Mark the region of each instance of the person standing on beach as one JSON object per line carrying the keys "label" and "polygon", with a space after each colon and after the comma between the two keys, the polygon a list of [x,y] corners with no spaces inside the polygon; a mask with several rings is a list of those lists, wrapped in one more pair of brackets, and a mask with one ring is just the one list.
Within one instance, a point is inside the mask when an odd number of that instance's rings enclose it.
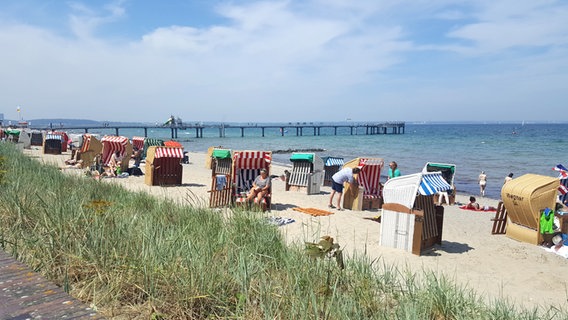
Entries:
{"label": "person standing on beach", "polygon": [[505,177],[504,181],[504,185],[505,184],[510,181],[513,180],[513,173],[509,173],[507,177]]}
{"label": "person standing on beach", "polygon": [[401,176],[400,170],[399,170],[396,162],[395,161],[391,161],[389,164],[388,179],[390,179],[396,177]]}
{"label": "person standing on beach", "polygon": [[484,171],[481,171],[481,173],[478,178],[480,189],[480,194],[483,198],[485,194],[486,183],[487,177]]}
{"label": "person standing on beach", "polygon": [[[340,204],[343,191],[343,185],[346,181],[352,185],[356,184],[354,178],[354,174],[358,174],[360,172],[360,168],[345,168],[335,173],[332,177],[332,191],[330,196],[328,208],[338,208],[338,210],[342,210]],[[338,194],[337,207],[333,205],[333,199],[336,193]]]}

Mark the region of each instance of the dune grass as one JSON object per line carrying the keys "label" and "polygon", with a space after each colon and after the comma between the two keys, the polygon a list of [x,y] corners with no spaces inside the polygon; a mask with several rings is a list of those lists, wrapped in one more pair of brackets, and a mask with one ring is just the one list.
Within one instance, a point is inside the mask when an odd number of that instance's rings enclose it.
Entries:
{"label": "dune grass", "polygon": [[117,186],[85,177],[65,175],[55,167],[44,165],[24,155],[11,144],[1,143],[0,148],[0,247],[59,285],[76,297],[87,302],[108,318],[175,319],[209,319],[226,318],[249,319],[558,319],[567,317],[565,310],[550,308],[523,309],[500,300],[487,304],[474,291],[456,285],[449,279],[431,272],[401,270],[365,256],[356,256],[346,261],[343,270],[332,258],[311,259],[303,248],[287,247],[276,227],[269,224],[256,212],[236,211],[230,214],[189,205],[181,205],[143,193],[134,193]]}

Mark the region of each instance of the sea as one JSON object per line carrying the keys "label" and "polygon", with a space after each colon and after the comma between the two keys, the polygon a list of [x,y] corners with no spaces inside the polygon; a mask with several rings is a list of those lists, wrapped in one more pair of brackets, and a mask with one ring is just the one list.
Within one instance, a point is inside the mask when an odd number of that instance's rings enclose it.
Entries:
{"label": "sea", "polygon": [[[396,161],[402,174],[420,173],[427,162],[454,164],[456,169],[454,182],[457,192],[479,197],[478,175],[484,170],[487,176],[486,198],[499,199],[504,179],[509,173],[513,173],[513,178],[529,173],[557,177],[559,172],[552,170],[558,164],[568,165],[568,139],[563,134],[568,131],[568,123],[521,123],[475,123],[463,124],[455,123],[432,124],[424,123],[406,123],[404,133],[392,134],[390,130],[388,134],[366,135],[363,128],[352,132],[347,128],[338,130],[335,136],[333,129],[322,128],[319,135],[314,135],[313,128],[303,128],[303,135],[297,135],[296,130],[290,127],[282,133],[278,128],[265,129],[265,136],[262,137],[260,126],[256,128],[245,129],[243,138],[239,128],[229,127],[225,129],[225,137],[220,137],[219,129],[211,128],[203,130],[203,137],[197,138],[195,129],[179,130],[177,140],[182,143],[186,151],[206,153],[209,147],[216,146],[234,150],[262,150],[273,151],[273,163],[291,167],[290,157],[291,151],[298,150],[313,152],[320,156],[331,156],[344,158],[345,162],[358,157],[383,158],[385,163],[381,180],[385,183],[389,161]],[[149,128],[148,137],[170,140],[172,131],[168,128]],[[144,136],[143,129],[120,129],[119,135],[129,137]],[[89,133],[115,134],[114,128],[106,132],[90,130]],[[283,174],[278,171],[271,174]]]}

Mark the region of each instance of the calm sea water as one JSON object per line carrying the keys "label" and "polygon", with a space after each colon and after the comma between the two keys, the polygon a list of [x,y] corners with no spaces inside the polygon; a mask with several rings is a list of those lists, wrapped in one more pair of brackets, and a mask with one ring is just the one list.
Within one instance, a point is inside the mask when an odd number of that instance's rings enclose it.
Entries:
{"label": "calm sea water", "polygon": [[[235,150],[278,150],[322,148],[325,152],[315,152],[321,156],[335,156],[342,157],[347,161],[357,157],[375,157],[384,158],[385,162],[396,161],[403,175],[420,172],[426,162],[450,163],[456,165],[455,185],[459,192],[475,195],[480,194],[477,178],[482,169],[488,176],[486,197],[500,199],[500,190],[505,176],[512,172],[515,178],[527,173],[556,176],[552,168],[558,164],[568,165],[568,140],[563,134],[568,131],[568,124],[407,124],[405,134],[367,135],[361,130],[352,136],[347,129],[335,137],[332,130],[322,130],[319,136],[313,136],[313,129],[304,129],[304,136],[296,136],[296,131],[290,128],[283,138],[278,129],[266,129],[265,137],[261,137],[261,129],[250,129],[245,131],[245,137],[241,137],[240,129],[227,129],[225,138],[219,138],[219,131],[215,129],[205,130],[203,138],[195,138],[195,131],[179,131],[177,140],[183,143],[186,149],[193,152],[206,152],[210,146],[221,146]],[[148,132],[148,136],[170,140],[170,131],[166,129],[155,129]],[[290,165],[290,153],[273,155],[274,162]],[[124,130],[119,133],[126,137],[143,136],[143,130]],[[108,134],[114,134],[114,130],[109,130]]]}

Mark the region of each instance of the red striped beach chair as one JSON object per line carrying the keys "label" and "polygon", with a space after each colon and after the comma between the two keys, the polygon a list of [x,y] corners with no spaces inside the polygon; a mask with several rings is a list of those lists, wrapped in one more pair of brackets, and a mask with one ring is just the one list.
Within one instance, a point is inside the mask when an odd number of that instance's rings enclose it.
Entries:
{"label": "red striped beach chair", "polygon": [[97,155],[102,155],[102,151],[103,147],[102,143],[94,136],[90,134],[83,134],[82,139],[81,145],[80,145],[77,157],[78,160],[82,160],[82,168],[89,168],[95,165],[94,161]]}
{"label": "red striped beach chair", "polygon": [[[233,154],[233,176],[231,180],[235,187],[234,192],[236,205],[242,205],[246,200],[246,193],[250,190],[255,179],[260,173],[260,169],[266,169],[269,176],[272,157],[272,153],[269,151],[238,151]],[[258,204],[263,211],[270,210],[271,202],[271,189],[268,194],[263,198],[262,203]]]}
{"label": "red striped beach chair", "polygon": [[377,209],[381,207],[382,202],[381,197],[382,185],[380,181],[381,170],[384,165],[384,160],[380,158],[356,158],[344,164],[344,167],[354,168],[359,167],[361,170],[357,178],[360,187],[362,187],[362,193],[357,190],[350,190],[350,184],[345,188],[343,206],[348,209],[354,210]]}
{"label": "red striped beach chair", "polygon": [[68,148],[69,138],[69,137],[66,132],[65,132],[58,131],[53,133],[61,136],[61,152],[66,152]]}
{"label": "red striped beach chair", "polygon": [[139,150],[143,150],[144,148],[144,142],[145,138],[144,137],[134,136],[132,138],[132,143],[133,147],[137,148]]}
{"label": "red striped beach chair", "polygon": [[103,146],[102,155],[102,166],[108,166],[113,153],[119,150],[121,157],[122,155],[121,170],[122,172],[126,172],[128,168],[129,163],[133,150],[132,146],[128,138],[121,136],[104,136],[101,141]]}
{"label": "red striped beach chair", "polygon": [[153,186],[158,185],[162,186],[169,185],[182,185],[183,167],[180,160],[183,158],[183,149],[174,147],[156,146],[150,146],[147,151],[146,163],[145,182],[148,185]]}

